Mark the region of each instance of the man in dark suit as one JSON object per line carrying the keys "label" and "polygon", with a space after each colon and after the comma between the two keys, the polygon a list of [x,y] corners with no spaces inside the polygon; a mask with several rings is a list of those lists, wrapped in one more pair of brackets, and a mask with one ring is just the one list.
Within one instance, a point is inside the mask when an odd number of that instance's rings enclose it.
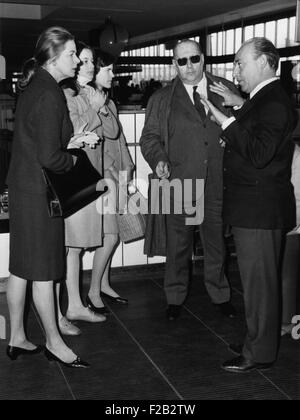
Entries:
{"label": "man in dark suit", "polygon": [[[205,188],[204,221],[202,225],[202,240],[204,248],[205,274],[205,285],[213,303],[217,305],[223,314],[230,317],[235,316],[235,310],[230,302],[230,287],[224,272],[225,250],[223,236],[223,225],[221,216],[223,191],[222,170],[223,150],[219,144],[221,131],[219,126],[211,121],[208,109],[201,104],[200,94],[207,97],[223,110],[221,97],[211,92],[208,87],[215,81],[222,81],[232,88],[232,83],[203,72],[204,58],[198,43],[191,40],[183,40],[175,46],[173,62],[178,75],[171,85],[155,93],[151,98],[147,108],[145,125],[140,142],[143,155],[157,177],[171,181],[179,180],[183,186],[185,180],[204,180]],[[176,214],[172,209],[178,198],[171,194],[171,212],[166,217],[167,244],[166,251],[167,260],[164,286],[168,304],[167,316],[170,321],[179,317],[181,307],[187,295],[189,276],[189,261],[192,255],[195,225],[186,224],[186,218],[192,206],[200,208],[201,198],[196,196],[195,191],[191,194],[189,205],[182,205],[182,214]],[[200,215],[196,223],[200,224],[203,219]],[[153,240],[146,237],[146,242]]]}
{"label": "man in dark suit", "polygon": [[[240,109],[235,112],[235,116],[229,119],[205,99],[202,101],[209,106],[215,118],[223,128],[223,138],[226,144],[224,163],[224,221],[232,226],[243,288],[248,332],[243,346],[231,346],[232,351],[241,354],[236,358],[225,362],[221,367],[227,371],[240,373],[254,369],[263,369],[271,366],[276,359],[278,349],[280,325],[279,303],[280,299],[280,290],[279,271],[281,250],[285,232],[295,226],[295,202],[291,180],[291,165],[294,148],[291,137],[294,121],[293,110],[288,97],[276,76],[279,62],[279,55],[273,44],[265,38],[255,38],[246,42],[236,54],[234,74],[243,92],[249,94],[249,98]],[[227,98],[229,89],[217,83],[212,89]]]}

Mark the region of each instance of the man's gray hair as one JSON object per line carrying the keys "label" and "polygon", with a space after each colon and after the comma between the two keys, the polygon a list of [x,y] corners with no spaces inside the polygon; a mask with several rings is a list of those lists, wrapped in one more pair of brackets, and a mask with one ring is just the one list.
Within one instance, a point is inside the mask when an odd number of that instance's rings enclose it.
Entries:
{"label": "man's gray hair", "polygon": [[266,38],[262,37],[255,37],[245,42],[243,45],[253,45],[256,58],[260,57],[261,55],[265,55],[267,59],[269,65],[273,70],[277,71],[277,70],[279,66],[280,56],[276,48],[272,42]]}

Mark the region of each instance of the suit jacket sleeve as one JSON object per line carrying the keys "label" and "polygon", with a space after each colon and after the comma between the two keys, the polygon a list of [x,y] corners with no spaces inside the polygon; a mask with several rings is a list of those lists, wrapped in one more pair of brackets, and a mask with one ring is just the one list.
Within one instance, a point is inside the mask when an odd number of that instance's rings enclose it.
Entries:
{"label": "suit jacket sleeve", "polygon": [[41,166],[58,173],[67,171],[71,169],[73,165],[73,157],[67,152],[62,150],[62,129],[67,110],[63,108],[66,106],[63,102],[63,107],[59,104],[54,94],[50,91],[45,91],[40,97],[38,101],[37,107],[40,111],[38,115],[37,128],[37,157]]}
{"label": "suit jacket sleeve", "polygon": [[232,123],[229,127],[224,130],[224,135],[227,143],[238,153],[245,159],[252,162],[253,166],[257,168],[264,168],[274,157],[281,143],[289,124],[289,119],[288,112],[284,104],[279,102],[273,102],[269,101],[248,112],[256,112],[255,116],[252,120],[251,126],[243,124],[243,116],[239,117],[240,113],[236,113],[236,121]]}
{"label": "suit jacket sleeve", "polygon": [[154,173],[158,163],[161,161],[169,162],[168,156],[164,148],[163,138],[162,140],[160,123],[161,117],[161,97],[159,91],[158,94],[154,94],[150,99],[146,111],[145,123],[140,142],[141,150],[143,155],[145,159],[148,163],[153,171]]}

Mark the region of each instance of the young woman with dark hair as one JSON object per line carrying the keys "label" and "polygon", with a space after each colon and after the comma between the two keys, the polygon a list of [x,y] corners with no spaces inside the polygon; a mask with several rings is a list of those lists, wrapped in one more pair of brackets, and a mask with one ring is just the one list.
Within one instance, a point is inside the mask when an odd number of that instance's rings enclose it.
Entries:
{"label": "young woman with dark hair", "polygon": [[[107,207],[111,210],[110,213],[115,213],[119,210],[117,203],[117,195],[119,198],[119,202],[122,202],[121,194],[127,191],[127,185],[119,186],[117,181],[120,171],[127,171],[127,182],[131,181],[134,167],[126,142],[118,116],[116,107],[113,101],[109,99],[106,92],[111,88],[114,75],[113,71],[114,57],[107,53],[101,52],[97,60],[97,72],[95,80],[96,91],[103,96],[104,104],[99,113],[101,119],[103,130],[104,154],[103,152],[104,174],[104,178],[114,182],[116,188],[112,188],[106,196],[100,197],[99,202],[99,208],[103,207],[104,200],[106,200]],[[101,313],[105,308],[102,297],[119,304],[127,304],[128,300],[119,296],[119,295],[110,285],[109,275],[112,258],[119,240],[119,231],[116,214],[104,214],[103,221],[103,246],[97,250],[94,261],[90,289],[87,298],[87,302],[90,308],[96,312]]]}
{"label": "young woman with dark hair", "polygon": [[[105,313],[96,313],[83,305],[80,294],[79,282],[80,268],[80,257],[83,250],[93,248],[97,251],[102,244],[102,217],[97,210],[96,206],[96,202],[92,202],[65,220],[65,244],[67,248],[67,261],[66,282],[68,294],[68,308],[65,317],[58,311],[60,329],[63,334],[68,335],[79,335],[81,331],[74,325],[69,322],[77,320],[94,323],[102,322],[106,320]],[[93,51],[90,47],[80,41],[77,45],[77,51],[80,61],[75,77],[69,80],[63,85],[70,116],[75,133],[79,133],[83,129],[93,133],[101,140],[91,148],[84,144],[83,146],[93,166],[102,174],[102,148],[101,139],[103,135],[102,128],[102,124],[99,113],[104,104],[103,96],[88,85],[94,79],[94,60]]]}

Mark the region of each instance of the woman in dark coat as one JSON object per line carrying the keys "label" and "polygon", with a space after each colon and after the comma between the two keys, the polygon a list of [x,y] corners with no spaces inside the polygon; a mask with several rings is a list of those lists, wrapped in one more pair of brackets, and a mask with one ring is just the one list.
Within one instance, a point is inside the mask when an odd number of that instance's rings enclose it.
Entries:
{"label": "woman in dark coat", "polygon": [[79,61],[73,36],[63,28],[53,27],[43,32],[37,43],[34,57],[25,64],[23,78],[20,83],[20,88],[25,91],[20,95],[17,106],[12,156],[8,178],[10,201],[10,275],[7,293],[11,324],[11,337],[7,352],[8,357],[14,361],[19,355],[33,355],[40,352],[43,348],[32,344],[25,335],[23,319],[27,284],[32,281],[33,299],[43,324],[46,335],[46,345],[45,354],[49,360],[54,360],[71,367],[88,367],[66,346],[59,333],[56,325],[53,282],[63,279],[65,269],[64,244],[64,226],[62,218],[50,218],[47,209],[46,189],[42,171],[44,167],[60,174],[71,169],[73,165],[73,157],[64,150],[72,135],[72,127],[65,101],[64,95],[58,83],[69,77],[73,77]]}

